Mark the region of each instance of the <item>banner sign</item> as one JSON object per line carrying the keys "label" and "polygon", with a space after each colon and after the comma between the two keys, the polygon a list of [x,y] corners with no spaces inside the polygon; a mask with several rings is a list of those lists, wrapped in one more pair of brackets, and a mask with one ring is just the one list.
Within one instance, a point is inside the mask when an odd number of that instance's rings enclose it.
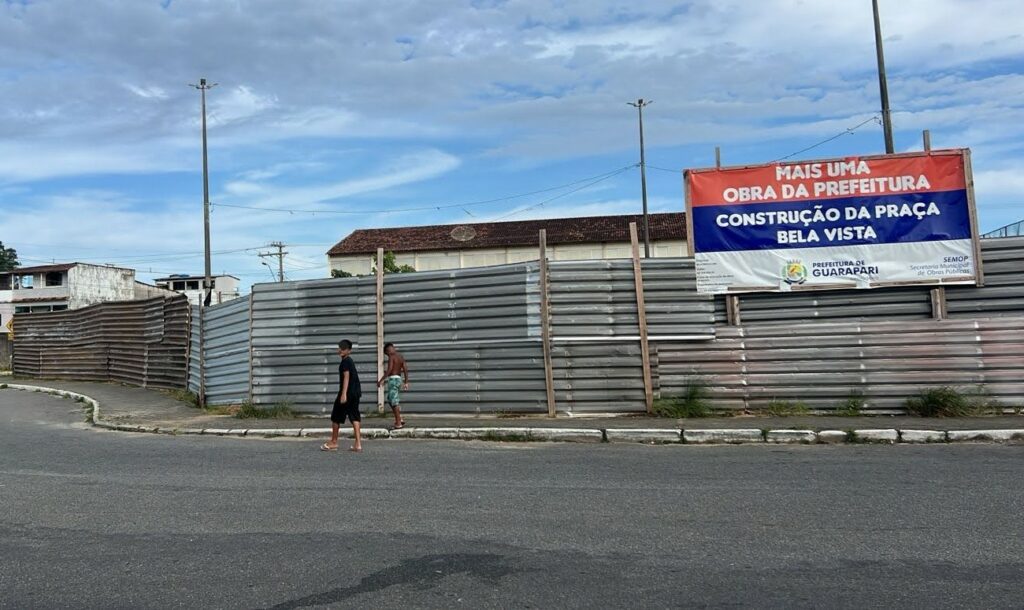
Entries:
{"label": "banner sign", "polygon": [[802,288],[866,288],[897,284],[975,284],[981,272],[969,172],[969,153],[967,149],[731,168],[687,170],[685,176],[689,246],[695,258],[698,292],[785,291]]}

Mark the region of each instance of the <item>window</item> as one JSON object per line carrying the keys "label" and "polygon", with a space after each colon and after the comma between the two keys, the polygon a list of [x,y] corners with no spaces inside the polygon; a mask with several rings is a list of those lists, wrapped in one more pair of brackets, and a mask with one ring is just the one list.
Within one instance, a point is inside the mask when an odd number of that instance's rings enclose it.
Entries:
{"label": "window", "polygon": [[173,290],[185,290],[186,283],[183,281],[174,281],[173,284]]}
{"label": "window", "polygon": [[12,276],[9,274],[0,275],[0,290],[12,290]]}
{"label": "window", "polygon": [[211,277],[210,284],[211,289],[217,288],[216,287],[216,279]]}
{"label": "window", "polygon": [[187,281],[186,284],[186,288],[189,290],[198,290],[199,288],[199,282],[197,281]]}
{"label": "window", "polygon": [[15,309],[15,314],[24,313],[30,313],[30,307],[26,306],[17,306]]}
{"label": "window", "polygon": [[33,289],[33,275],[25,275],[20,277],[20,288],[25,289]]}
{"label": "window", "polygon": [[52,286],[63,286],[63,272],[49,272],[45,274],[45,286],[51,287]]}
{"label": "window", "polygon": [[56,305],[52,306],[52,311],[63,311],[68,309],[68,307],[65,303],[64,305]]}

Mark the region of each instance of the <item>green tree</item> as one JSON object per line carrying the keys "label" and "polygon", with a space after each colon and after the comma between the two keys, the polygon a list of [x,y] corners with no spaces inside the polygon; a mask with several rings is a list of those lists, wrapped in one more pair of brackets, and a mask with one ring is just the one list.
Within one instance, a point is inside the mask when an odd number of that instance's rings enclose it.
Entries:
{"label": "green tree", "polygon": [[344,278],[353,277],[353,274],[343,270],[339,269],[331,269],[331,278]]}
{"label": "green tree", "polygon": [[6,248],[1,240],[0,242],[0,272],[4,272],[13,270],[19,266],[19,263],[16,250],[13,248]]}
{"label": "green tree", "polygon": [[[389,251],[384,253],[383,265],[384,265],[384,274],[399,273],[403,273],[416,272],[415,268],[409,265],[397,265],[396,255],[393,252]],[[376,272],[377,260],[376,254],[373,257],[373,271]]]}

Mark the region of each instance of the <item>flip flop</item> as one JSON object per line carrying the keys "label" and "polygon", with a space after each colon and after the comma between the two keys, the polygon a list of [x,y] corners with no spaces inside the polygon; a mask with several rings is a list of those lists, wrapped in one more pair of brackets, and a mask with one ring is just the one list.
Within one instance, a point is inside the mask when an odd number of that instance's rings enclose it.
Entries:
{"label": "flip flop", "polygon": [[335,451],[339,450],[338,449],[337,445],[332,447],[327,444],[329,443],[324,443],[320,446],[320,450],[326,452]]}
{"label": "flip flop", "polygon": [[393,430],[391,431],[398,430],[404,428],[404,422],[403,422],[399,425],[389,427],[389,430]]}
{"label": "flip flop", "polygon": [[362,452],[362,448],[358,448],[358,449],[353,447],[348,450],[351,452]]}

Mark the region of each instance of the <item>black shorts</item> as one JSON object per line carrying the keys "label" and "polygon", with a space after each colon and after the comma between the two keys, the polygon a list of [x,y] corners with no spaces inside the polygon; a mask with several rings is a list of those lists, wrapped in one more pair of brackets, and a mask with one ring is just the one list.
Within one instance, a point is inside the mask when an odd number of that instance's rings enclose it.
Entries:
{"label": "black shorts", "polygon": [[347,418],[352,423],[361,421],[361,417],[359,408],[360,400],[360,396],[349,396],[346,403],[340,403],[340,394],[338,394],[334,403],[331,416],[331,422],[339,424],[343,424]]}

